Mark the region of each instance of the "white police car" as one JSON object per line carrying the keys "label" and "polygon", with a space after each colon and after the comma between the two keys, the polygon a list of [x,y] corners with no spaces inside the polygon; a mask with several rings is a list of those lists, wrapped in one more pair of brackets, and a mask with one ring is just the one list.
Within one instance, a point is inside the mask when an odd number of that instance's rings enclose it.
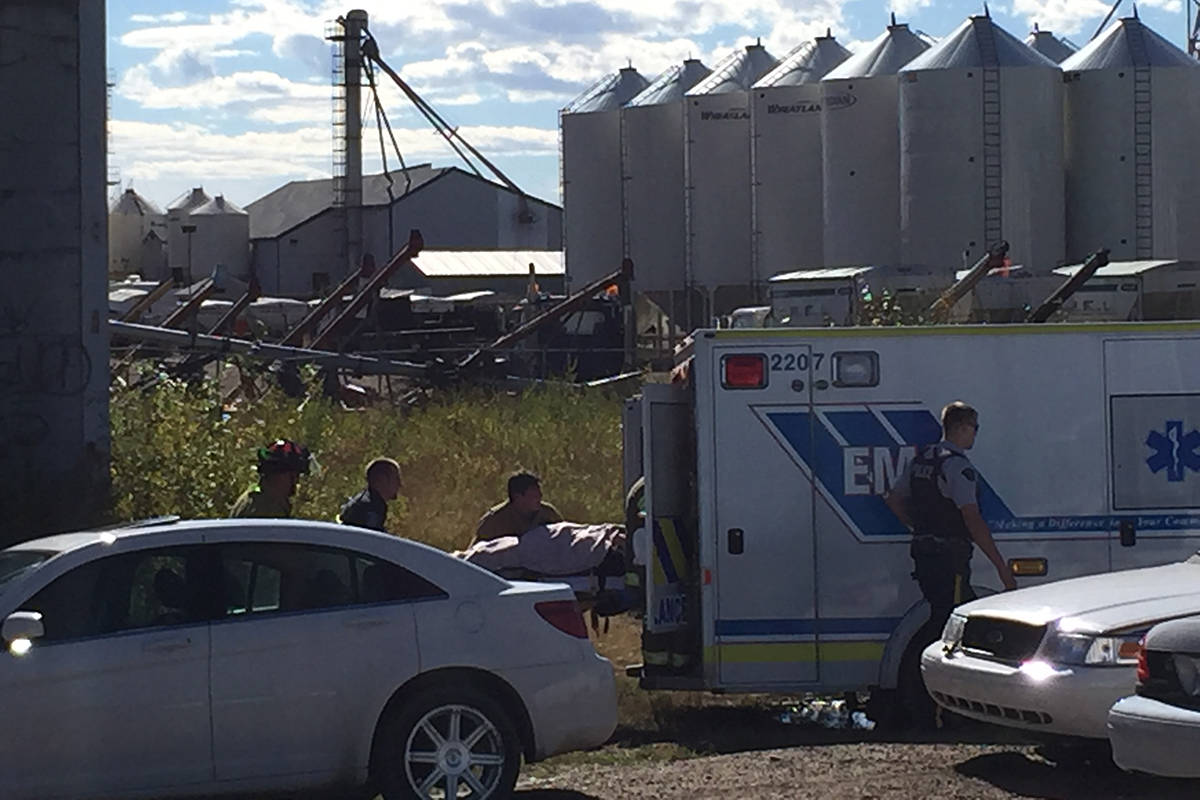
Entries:
{"label": "white police car", "polygon": [[940,705],[964,716],[1026,730],[1102,739],[1107,737],[1108,711],[1118,699],[1134,694],[1139,640],[1157,622],[1200,613],[1200,557],[1199,553],[1179,563],[1072,579],[990,596],[959,606],[951,617],[940,640],[922,652],[921,669],[927,690]]}

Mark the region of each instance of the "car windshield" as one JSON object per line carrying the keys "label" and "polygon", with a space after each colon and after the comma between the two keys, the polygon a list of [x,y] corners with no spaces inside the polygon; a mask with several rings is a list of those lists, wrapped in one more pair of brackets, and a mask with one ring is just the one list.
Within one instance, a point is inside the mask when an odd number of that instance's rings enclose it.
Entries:
{"label": "car windshield", "polygon": [[42,563],[54,555],[54,551],[22,550],[10,550],[0,552],[0,593],[10,582],[36,568]]}

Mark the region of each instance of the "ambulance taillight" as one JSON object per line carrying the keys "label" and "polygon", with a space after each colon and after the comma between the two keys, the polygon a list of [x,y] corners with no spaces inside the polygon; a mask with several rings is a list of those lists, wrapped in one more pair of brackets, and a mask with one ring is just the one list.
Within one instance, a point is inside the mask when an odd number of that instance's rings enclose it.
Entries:
{"label": "ambulance taillight", "polygon": [[723,356],[721,360],[722,374],[722,387],[728,389],[758,389],[766,387],[768,373],[766,356],[762,354],[733,354]]}

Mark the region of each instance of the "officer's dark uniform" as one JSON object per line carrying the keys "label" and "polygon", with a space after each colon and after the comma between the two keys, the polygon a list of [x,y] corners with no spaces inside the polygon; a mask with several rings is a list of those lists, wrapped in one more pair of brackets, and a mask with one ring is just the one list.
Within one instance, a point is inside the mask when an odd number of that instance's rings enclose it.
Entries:
{"label": "officer's dark uniform", "polygon": [[386,501],[376,492],[372,488],[367,488],[347,501],[342,507],[338,519],[343,524],[382,531],[386,530],[385,526],[387,507]]}
{"label": "officer's dark uniform", "polygon": [[972,540],[961,510],[963,506],[978,503],[977,474],[963,451],[946,440],[923,449],[908,466],[896,489],[905,498],[914,526],[914,535],[910,550],[915,566],[914,576],[930,606],[930,619],[913,640],[926,645],[937,640],[954,607],[975,598],[970,585],[970,561],[973,550]]}

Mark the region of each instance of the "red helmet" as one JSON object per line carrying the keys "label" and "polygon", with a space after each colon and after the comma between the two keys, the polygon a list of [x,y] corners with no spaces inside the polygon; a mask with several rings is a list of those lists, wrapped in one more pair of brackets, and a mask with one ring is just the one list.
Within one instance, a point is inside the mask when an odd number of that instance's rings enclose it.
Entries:
{"label": "red helmet", "polygon": [[307,448],[285,439],[279,439],[264,447],[257,450],[258,469],[261,474],[288,472],[295,472],[299,474],[308,474],[310,465],[310,454]]}

